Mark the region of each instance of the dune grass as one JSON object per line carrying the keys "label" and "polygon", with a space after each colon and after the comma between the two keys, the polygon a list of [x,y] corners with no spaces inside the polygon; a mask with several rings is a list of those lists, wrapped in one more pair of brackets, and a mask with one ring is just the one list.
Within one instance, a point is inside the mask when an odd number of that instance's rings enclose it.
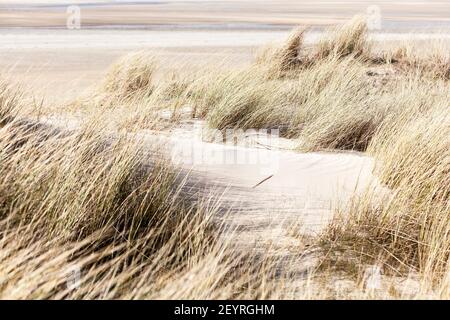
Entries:
{"label": "dune grass", "polygon": [[186,197],[182,190],[188,174],[171,165],[160,147],[145,142],[133,135],[111,135],[101,123],[91,122],[74,131],[65,131],[25,119],[23,114],[16,120],[9,121],[0,130],[0,299],[201,299],[262,298],[287,296],[290,292],[283,289],[277,258],[265,258],[236,250],[230,239],[232,229],[224,237],[220,221],[214,221],[213,217],[218,215],[218,201],[200,197]]}
{"label": "dune grass", "polygon": [[366,20],[363,16],[356,16],[344,25],[332,29],[324,38],[320,40],[313,56],[313,60],[320,60],[332,56],[338,58],[342,58],[351,55],[355,57],[363,57],[367,58],[370,54],[370,46],[367,40],[367,34],[368,30]]}
{"label": "dune grass", "polygon": [[[307,29],[300,27],[295,29],[280,47],[270,47],[257,57],[257,61],[248,67],[232,70],[213,69],[190,77],[172,77],[153,80],[156,64],[154,59],[144,52],[128,55],[112,67],[97,95],[109,99],[104,105],[121,105],[137,107],[134,113],[146,115],[143,119],[159,117],[156,110],[169,109],[176,119],[180,109],[187,106],[191,107],[193,117],[206,119],[210,127],[221,130],[231,128],[253,129],[278,127],[283,135],[298,139],[299,150],[308,151],[332,149],[365,151],[374,135],[387,117],[393,116],[408,103],[414,104],[409,108],[416,109],[420,103],[427,110],[438,99],[445,102],[448,98],[449,85],[447,76],[449,57],[444,45],[438,44],[420,54],[412,48],[404,45],[397,49],[386,50],[380,53],[371,49],[373,45],[368,39],[367,28],[363,17],[358,16],[342,26],[330,29],[314,47],[304,47],[303,38]],[[430,91],[434,94],[425,95],[425,102],[422,95]]]}
{"label": "dune grass", "polygon": [[[448,56],[441,45],[424,56],[403,48],[375,56],[367,39],[367,28],[360,16],[343,26],[332,30],[315,47],[307,48],[303,46],[304,28],[296,28],[283,46],[266,49],[252,65],[235,70],[208,70],[193,77],[169,77],[164,81],[155,81],[157,62],[145,52],[128,55],[113,66],[104,81],[89,100],[88,120],[82,128],[73,132],[59,130],[29,120],[22,114],[23,94],[3,81],[0,86],[0,298],[73,299],[167,299],[360,298],[450,298],[450,254],[450,139]],[[308,240],[308,248],[291,257],[240,251],[235,248],[229,235],[213,217],[218,215],[218,203],[203,198],[185,199],[182,191],[186,173],[171,165],[160,148],[129,134],[136,128],[160,124],[160,111],[165,108],[176,114],[182,106],[191,106],[193,117],[203,118],[213,128],[279,128],[283,135],[297,140],[300,151],[337,150],[359,150],[373,156],[376,162],[375,173],[386,190],[369,190],[340,211],[319,237]],[[375,292],[364,290],[365,269],[374,265],[379,267],[388,286]],[[318,255],[319,264],[304,277],[297,277],[298,266],[311,251]],[[395,281],[413,276],[419,289],[397,292]],[[112,120],[112,110],[116,110],[123,136],[104,129]],[[349,281],[347,290],[339,290],[342,278]]]}
{"label": "dune grass", "polygon": [[[184,178],[182,173],[170,166],[157,146],[143,147],[142,142],[127,136],[111,138],[98,123],[90,123],[77,132],[63,132],[29,120],[21,120],[12,118],[0,128],[0,298],[17,299],[150,297],[158,292],[173,277],[210,255],[216,243],[210,216],[215,207],[184,200],[180,194],[179,180]],[[10,118],[10,113],[18,107],[15,92],[3,90],[0,108],[3,119]],[[76,268],[80,278],[76,291],[66,283]]]}
{"label": "dune grass", "polygon": [[13,120],[17,113],[20,108],[21,101],[24,94],[19,90],[21,89],[14,88],[6,81],[4,79],[0,79],[0,127],[4,126],[7,123]]}
{"label": "dune grass", "polygon": [[397,129],[393,130],[394,123],[386,124],[391,129],[383,128],[370,145],[370,151],[378,161],[377,173],[383,182],[392,189],[392,193],[382,202],[373,200],[377,195],[371,189],[364,195],[356,198],[348,210],[344,211],[323,235],[323,242],[329,251],[333,252],[330,264],[336,265],[336,261],[357,260],[361,263],[380,265],[384,274],[406,277],[410,274],[416,274],[420,282],[420,290],[434,292],[436,297],[447,299],[449,292],[448,286],[450,249],[450,221],[448,217],[450,210],[450,167],[449,148],[450,120],[447,110],[441,106],[422,114],[413,115],[405,113],[406,118],[399,117],[394,120],[397,124]]}
{"label": "dune grass", "polygon": [[429,109],[436,100],[447,101],[449,85],[445,77],[446,64],[444,46],[437,47],[433,54],[419,58],[411,52],[405,53],[403,59],[374,63],[375,54],[371,53],[371,44],[367,39],[367,29],[363,20],[359,16],[341,27],[332,30],[313,48],[302,48],[304,28],[296,28],[288,38],[285,44],[277,48],[266,49],[251,66],[238,70],[209,73],[186,86],[185,103],[192,105],[194,116],[206,119],[210,126],[221,130],[228,128],[267,128],[278,127],[283,134],[291,138],[298,138],[299,149],[307,151],[329,149],[354,150],[365,151],[375,133],[385,120],[406,106],[412,109],[419,107]]}
{"label": "dune grass", "polygon": [[[0,167],[1,171],[0,192],[1,273],[0,298],[117,298],[125,295],[139,297],[153,294],[162,280],[203,258],[214,246],[210,216],[204,207],[185,202],[180,196],[175,180],[177,172],[159,160],[158,149],[153,149],[154,154],[144,155],[138,143],[123,138],[116,141],[107,141],[95,127],[72,135],[39,135],[38,128],[13,122],[1,129]],[[80,287],[73,291],[65,285],[72,267],[80,268]],[[153,166],[143,165],[144,156],[148,165],[148,156],[154,156]],[[151,287],[138,286],[144,279]],[[135,292],[138,288],[143,292]]]}
{"label": "dune grass", "polygon": [[404,43],[389,50],[383,51],[377,59],[392,64],[399,70],[403,72],[407,72],[411,70],[433,79],[450,80],[450,45],[443,40],[436,40],[432,41],[423,41],[423,43],[418,46],[410,43]]}
{"label": "dune grass", "polygon": [[150,55],[143,51],[129,54],[118,60],[115,64],[111,66],[107,74],[101,87],[101,91],[109,98],[116,98],[127,99],[134,98],[140,94],[151,94],[152,90],[152,79],[155,73],[156,63]]}

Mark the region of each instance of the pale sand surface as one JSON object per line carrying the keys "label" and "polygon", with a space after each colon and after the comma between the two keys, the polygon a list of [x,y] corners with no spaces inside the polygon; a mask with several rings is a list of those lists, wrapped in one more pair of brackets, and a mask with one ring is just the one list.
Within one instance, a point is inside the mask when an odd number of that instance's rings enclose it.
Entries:
{"label": "pale sand surface", "polygon": [[209,64],[222,64],[235,67],[250,63],[257,47],[271,41],[283,39],[286,32],[220,31],[211,32],[205,31],[172,31],[130,30],[64,30],[8,29],[0,29],[0,71],[16,80],[26,83],[39,95],[44,94],[46,98],[59,101],[73,98],[89,87],[99,83],[108,67],[119,57],[131,51],[146,50],[152,51],[162,67],[159,73],[180,72],[182,64],[189,64],[189,68]]}
{"label": "pale sand surface", "polygon": [[[179,180],[184,182],[182,193],[189,199],[210,199],[212,203],[219,202],[219,211],[216,217],[229,231],[224,236],[232,236],[234,242],[244,249],[248,247],[264,250],[268,246],[279,252],[285,252],[299,244],[299,239],[292,234],[293,228],[305,235],[317,235],[333,217],[337,209],[346,207],[353,195],[361,193],[369,187],[385,192],[372,174],[373,160],[369,157],[359,153],[348,152],[342,153],[299,153],[294,150],[297,142],[281,138],[256,135],[248,137],[236,145],[208,142],[195,132],[204,125],[202,121],[193,120],[194,127],[188,127],[168,132],[158,133],[148,130],[143,130],[132,135],[136,139],[144,146],[161,145],[174,162],[183,170]],[[62,117],[42,119],[48,124],[65,129],[76,130],[82,121],[70,118]],[[152,152],[147,159],[154,158]]]}
{"label": "pale sand surface", "polygon": [[239,146],[210,143],[190,138],[181,138],[175,135],[171,137],[171,151],[174,161],[191,170],[194,179],[200,177],[200,186],[209,186],[204,192],[214,192],[219,195],[224,209],[231,211],[225,222],[239,229],[241,243],[252,245],[256,241],[266,244],[270,242],[283,246],[294,240],[289,233],[290,227],[296,226],[302,233],[314,235],[320,232],[332,218],[335,211],[339,208],[345,208],[352,196],[366,189],[370,184],[379,187],[372,174],[373,162],[369,157],[354,153],[300,153],[290,150],[276,148],[278,138],[267,145]]}
{"label": "pale sand surface", "polygon": [[37,97],[45,96],[45,98],[51,101],[61,102],[73,99],[80,95],[86,90],[100,83],[110,65],[118,58],[130,52],[144,49],[150,51],[160,63],[159,75],[183,71],[187,63],[192,71],[210,63],[214,64],[229,65],[236,67],[250,62],[253,57],[254,47],[244,47],[236,48],[230,47],[166,48],[144,47],[129,48],[84,48],[68,49],[60,48],[30,49],[0,49],[0,72],[6,77],[19,82],[29,87]]}

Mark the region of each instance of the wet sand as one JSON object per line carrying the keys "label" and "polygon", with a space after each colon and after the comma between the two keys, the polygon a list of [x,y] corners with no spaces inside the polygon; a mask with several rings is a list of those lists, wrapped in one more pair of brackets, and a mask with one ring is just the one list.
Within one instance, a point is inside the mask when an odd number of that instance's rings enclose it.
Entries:
{"label": "wet sand", "polygon": [[321,0],[311,1],[301,0],[297,1],[281,0],[199,0],[177,1],[173,0],[133,1],[108,1],[100,0],[82,1],[40,0],[36,1],[24,0],[4,0],[0,6],[0,26],[9,27],[65,27],[68,14],[66,12],[67,6],[75,2],[79,4],[83,27],[122,27],[164,29],[185,28],[206,29],[260,29],[289,28],[296,24],[324,25],[342,22],[357,14],[371,12],[370,6],[377,5],[383,20],[383,29],[443,28],[450,26],[450,7],[447,0],[405,0],[383,1],[357,0]]}

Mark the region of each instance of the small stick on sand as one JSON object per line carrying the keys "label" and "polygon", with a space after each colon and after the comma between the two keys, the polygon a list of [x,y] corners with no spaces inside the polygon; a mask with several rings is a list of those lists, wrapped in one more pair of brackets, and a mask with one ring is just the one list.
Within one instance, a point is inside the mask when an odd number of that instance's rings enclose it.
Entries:
{"label": "small stick on sand", "polygon": [[255,188],[257,187],[266,181],[274,176],[273,174],[265,178],[254,186],[251,188]]}

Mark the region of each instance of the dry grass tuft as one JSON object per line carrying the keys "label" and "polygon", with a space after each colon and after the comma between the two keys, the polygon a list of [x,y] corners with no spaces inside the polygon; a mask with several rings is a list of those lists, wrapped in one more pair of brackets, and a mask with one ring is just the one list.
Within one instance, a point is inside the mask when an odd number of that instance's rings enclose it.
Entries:
{"label": "dry grass tuft", "polygon": [[[361,16],[352,21],[331,33],[309,52],[301,46],[306,29],[296,28],[283,46],[269,50],[254,65],[236,70],[208,70],[190,77],[168,77],[154,84],[155,60],[145,52],[128,55],[113,66],[90,106],[113,106],[117,112],[105,114],[103,108],[86,108],[86,127],[69,132],[17,117],[24,102],[22,94],[4,82],[0,83],[0,280],[0,298],[72,299],[156,299],[362,298],[449,297],[450,213],[450,139],[448,56],[441,46],[425,56],[404,48],[388,53],[375,64],[366,37],[367,29]],[[301,150],[339,149],[367,151],[376,161],[376,173],[385,187],[367,191],[345,207],[320,237],[289,257],[280,253],[242,252],[231,244],[233,236],[212,217],[218,216],[218,204],[193,195],[186,199],[183,192],[188,175],[171,165],[159,148],[130,134],[142,127],[160,125],[160,109],[172,110],[173,122],[185,105],[191,105],[193,117],[205,118],[214,128],[280,128],[283,135],[297,139]],[[379,265],[389,288],[374,295],[366,291],[364,269]],[[410,276],[418,278],[418,291],[397,293],[393,279]],[[298,267],[310,252],[321,254],[319,264],[305,271]],[[67,281],[73,278],[73,270],[80,271],[75,288]],[[337,279],[346,281],[346,290],[340,290]]]}
{"label": "dry grass tuft", "polygon": [[190,89],[195,93],[189,98],[196,111],[195,115],[206,119],[211,127],[220,129],[233,128],[254,129],[279,127],[284,135],[299,139],[299,147],[303,150],[335,149],[364,151],[377,131],[387,118],[394,117],[403,109],[413,110],[418,109],[427,110],[437,101],[447,101],[448,86],[444,83],[436,83],[425,81],[413,74],[395,82],[388,80],[385,84],[375,85],[367,74],[367,66],[362,62],[350,57],[342,59],[332,58],[323,60],[307,68],[298,71],[291,78],[275,79],[264,78],[267,70],[257,65],[244,70],[233,71],[223,74],[212,79],[208,77],[198,80]]}
{"label": "dry grass tuft", "polygon": [[[132,293],[125,288],[153,278],[163,279],[176,270],[181,270],[208,253],[215,243],[209,213],[203,208],[183,199],[179,193],[177,172],[162,161],[157,149],[144,153],[139,142],[124,138],[112,141],[104,138],[97,128],[66,135],[55,134],[42,136],[33,132],[34,127],[24,126],[20,123],[12,122],[1,129],[0,168],[0,222],[2,264],[0,268],[2,283],[0,294],[1,298],[113,298]],[[69,290],[65,284],[68,276],[66,270],[72,266],[79,266],[82,273],[82,287],[78,290]]]}
{"label": "dry grass tuft", "polygon": [[0,127],[4,126],[6,123],[10,122],[15,118],[20,107],[19,105],[23,95],[19,89],[15,89],[9,84],[5,80],[0,80]]}
{"label": "dry grass tuft", "polygon": [[331,56],[337,58],[343,58],[351,55],[358,58],[366,58],[371,50],[367,41],[367,31],[368,31],[365,17],[361,16],[355,16],[352,20],[340,27],[332,31],[323,39],[319,43],[314,54],[314,60],[320,60]]}
{"label": "dry grass tuft", "polygon": [[450,80],[450,49],[448,44],[443,41],[424,41],[426,42],[419,45],[421,46],[414,45],[411,43],[406,43],[394,49],[383,52],[382,61],[393,64],[398,69],[403,72],[412,72],[419,73],[429,78],[439,80]]}
{"label": "dry grass tuft", "polygon": [[301,27],[296,27],[291,32],[282,47],[278,48],[269,47],[258,54],[256,58],[257,64],[264,66],[270,65],[271,78],[278,78],[283,76],[290,72],[294,71],[298,68],[303,66],[309,63],[306,56],[302,55],[302,49],[304,37],[307,30],[307,28]]}
{"label": "dry grass tuft", "polygon": [[150,95],[153,89],[152,84],[152,78],[154,75],[156,67],[156,63],[153,57],[144,51],[129,54],[120,59],[111,67],[102,85],[101,92],[116,99],[127,99]]}
{"label": "dry grass tuft", "polygon": [[450,160],[448,152],[450,145],[450,119],[445,105],[437,105],[423,114],[419,111],[412,115],[404,110],[405,119],[399,116],[379,130],[371,144],[370,149],[378,161],[377,172],[383,182],[392,188],[392,194],[386,199],[380,198],[375,191],[370,191],[365,195],[356,199],[329,228],[323,235],[323,244],[330,253],[328,264],[336,265],[336,261],[357,261],[361,264],[382,266],[383,273],[388,275],[406,277],[412,274],[418,274],[421,290],[429,295],[433,292],[440,298],[448,298],[448,285],[450,249],[450,223],[448,216],[450,209]]}

